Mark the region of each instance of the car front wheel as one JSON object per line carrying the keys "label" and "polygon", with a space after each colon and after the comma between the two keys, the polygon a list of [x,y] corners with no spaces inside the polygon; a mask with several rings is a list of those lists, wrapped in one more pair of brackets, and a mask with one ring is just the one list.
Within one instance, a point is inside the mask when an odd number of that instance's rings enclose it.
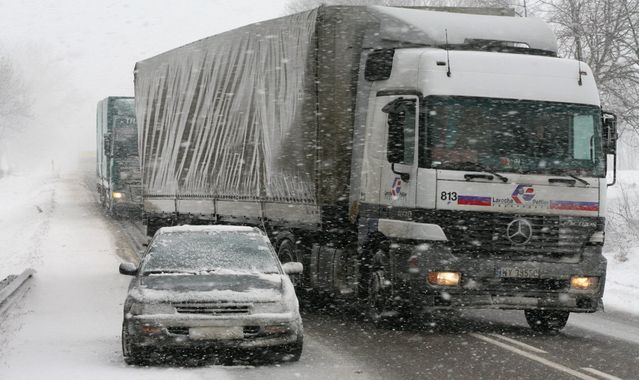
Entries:
{"label": "car front wheel", "polygon": [[281,361],[286,362],[298,362],[302,354],[303,348],[303,336],[298,334],[298,338],[296,342],[292,344],[284,346],[281,357]]}
{"label": "car front wheel", "polygon": [[138,348],[131,344],[130,337],[129,333],[126,327],[126,323],[123,323],[122,330],[121,341],[122,339],[122,350],[125,363],[131,365],[146,365],[148,362],[148,356],[142,349]]}

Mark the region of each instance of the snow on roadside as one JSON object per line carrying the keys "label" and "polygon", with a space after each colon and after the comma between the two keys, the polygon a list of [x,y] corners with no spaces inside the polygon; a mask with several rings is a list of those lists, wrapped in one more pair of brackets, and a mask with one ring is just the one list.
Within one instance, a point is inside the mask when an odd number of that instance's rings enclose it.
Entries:
{"label": "snow on roadside", "polygon": [[25,173],[0,178],[0,248],[0,280],[11,274],[20,274],[24,269],[37,265],[41,260],[42,254],[39,243],[48,228],[51,214],[55,207],[55,194],[54,183],[57,177],[52,173]]}
{"label": "snow on roadside", "polygon": [[604,247],[604,253],[608,260],[608,265],[604,303],[607,310],[618,310],[639,315],[639,284],[636,280],[639,275],[639,171],[627,170],[618,172],[617,185],[608,188],[608,198],[606,236],[606,243]]}

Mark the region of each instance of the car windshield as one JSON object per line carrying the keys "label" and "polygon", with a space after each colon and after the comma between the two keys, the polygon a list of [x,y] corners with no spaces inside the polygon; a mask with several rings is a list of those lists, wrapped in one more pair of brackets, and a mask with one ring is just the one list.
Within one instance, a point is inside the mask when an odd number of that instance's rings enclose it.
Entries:
{"label": "car windshield", "polygon": [[534,101],[450,96],[443,97],[427,97],[426,102],[428,131],[425,157],[430,158],[429,166],[440,169],[463,170],[479,164],[489,170],[509,172],[547,174],[566,173],[599,177],[604,176],[604,163],[601,144],[600,108],[592,106]]}
{"label": "car windshield", "polygon": [[222,270],[259,273],[278,273],[278,267],[268,241],[264,236],[254,233],[227,231],[186,231],[159,234],[153,241],[143,267],[142,275],[158,273],[189,273],[193,274],[218,271]]}

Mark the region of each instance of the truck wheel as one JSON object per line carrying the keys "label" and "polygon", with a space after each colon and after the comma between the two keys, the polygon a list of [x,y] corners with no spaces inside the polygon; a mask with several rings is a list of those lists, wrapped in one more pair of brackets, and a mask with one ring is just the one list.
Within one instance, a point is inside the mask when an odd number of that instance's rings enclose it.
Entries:
{"label": "truck wheel", "polygon": [[536,310],[525,310],[525,315],[527,322],[532,330],[539,332],[556,332],[562,329],[566,326],[570,313],[566,311]]}
{"label": "truck wheel", "polygon": [[[298,260],[296,256],[294,244],[290,240],[286,239],[280,243],[278,251],[278,258],[282,264],[289,262],[297,262]],[[290,277],[291,281],[296,288],[300,285],[301,281],[300,280],[300,275],[291,275]]]}
{"label": "truck wheel", "polygon": [[384,283],[385,281],[383,271],[378,271],[371,273],[368,290],[368,296],[367,300],[368,316],[373,323],[378,326],[382,325],[386,317],[390,316],[390,298],[388,289]]}

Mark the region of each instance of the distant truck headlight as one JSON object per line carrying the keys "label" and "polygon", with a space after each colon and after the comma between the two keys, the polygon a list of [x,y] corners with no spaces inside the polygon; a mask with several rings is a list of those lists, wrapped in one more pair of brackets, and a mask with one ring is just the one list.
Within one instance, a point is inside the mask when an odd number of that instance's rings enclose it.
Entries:
{"label": "distant truck headlight", "polygon": [[596,288],[598,284],[599,279],[598,277],[576,276],[571,277],[571,288],[579,290],[586,290]]}
{"label": "distant truck headlight", "polygon": [[433,285],[446,286],[459,286],[461,278],[461,273],[457,272],[428,272],[428,282]]}
{"label": "distant truck headlight", "polygon": [[124,193],[120,192],[112,192],[112,198],[115,199],[120,199],[124,198]]}

